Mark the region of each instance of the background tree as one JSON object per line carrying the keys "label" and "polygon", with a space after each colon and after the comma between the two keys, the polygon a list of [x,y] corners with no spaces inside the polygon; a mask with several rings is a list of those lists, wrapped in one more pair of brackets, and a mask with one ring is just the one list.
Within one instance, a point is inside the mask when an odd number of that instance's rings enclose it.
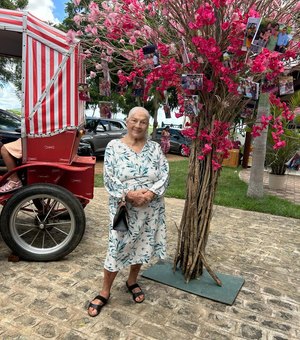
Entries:
{"label": "background tree", "polygon": [[[137,77],[144,77],[146,85],[146,100],[152,97],[152,91],[159,92],[162,98],[167,90],[175,89],[178,105],[177,117],[188,115],[189,127],[185,129],[185,135],[193,140],[189,153],[189,167],[185,205],[179,229],[178,245],[173,265],[180,267],[187,281],[202,274],[203,264],[219,284],[220,284],[206,260],[205,253],[212,213],[213,201],[223,158],[228,156],[231,143],[228,138],[230,126],[246,103],[238,90],[241,77],[258,81],[264,77],[272,79],[284,71],[284,60],[294,56],[299,47],[295,39],[284,54],[264,49],[258,54],[245,49],[244,39],[248,17],[264,17],[274,22],[280,22],[292,26],[297,1],[284,2],[267,0],[258,1],[226,0],[209,0],[205,1],[173,0],[140,1],[136,0],[113,1],[91,2],[87,13],[79,13],[73,18],[78,28],[77,33],[69,31],[68,35],[71,44],[75,36],[80,36],[86,45],[85,57],[94,63],[95,73],[102,73],[101,62],[107,62],[111,72],[119,76],[119,86],[123,87],[133,83]],[[276,122],[263,116],[259,125],[253,128],[255,135],[263,130],[266,123],[273,123],[274,137],[280,141],[280,130],[276,130]],[[183,74],[202,75],[202,85],[196,88],[183,82]],[[154,67],[149,60],[148,51],[154,46],[159,56],[159,67]],[[194,113],[186,108],[191,97],[194,101]],[[285,118],[292,119],[292,114],[285,110]]]}
{"label": "background tree", "polygon": [[[18,76],[14,76],[16,75],[15,63],[20,63],[19,59],[0,56],[0,86],[3,86],[4,83],[10,81],[14,82],[16,80],[21,78],[17,72]],[[20,9],[24,9],[28,4],[28,0],[0,0],[0,8],[11,9],[11,10]]]}

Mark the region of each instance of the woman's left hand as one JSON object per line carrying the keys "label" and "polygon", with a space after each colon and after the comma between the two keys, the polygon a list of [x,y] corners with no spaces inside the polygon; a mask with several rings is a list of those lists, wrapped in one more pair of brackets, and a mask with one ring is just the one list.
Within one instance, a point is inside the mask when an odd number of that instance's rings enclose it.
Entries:
{"label": "woman's left hand", "polygon": [[151,202],[155,196],[155,195],[153,192],[146,189],[141,189],[134,191],[130,191],[128,192],[126,197],[127,201],[131,203],[133,206],[138,207],[143,206]]}

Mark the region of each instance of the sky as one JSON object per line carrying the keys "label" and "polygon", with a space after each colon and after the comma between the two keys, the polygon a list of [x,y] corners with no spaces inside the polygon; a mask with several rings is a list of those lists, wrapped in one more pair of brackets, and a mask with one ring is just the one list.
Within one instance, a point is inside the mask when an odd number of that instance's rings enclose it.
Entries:
{"label": "sky", "polygon": [[[46,21],[57,23],[63,20],[65,16],[64,7],[65,2],[61,0],[28,0],[28,7],[25,9],[27,10],[40,19]],[[15,89],[13,84],[8,84],[3,87],[0,87],[0,107],[3,109],[20,109],[21,105],[18,98],[15,94]]]}
{"label": "sky", "polygon": [[63,20],[65,16],[64,8],[66,1],[58,0],[29,0],[28,2],[28,6],[26,9],[34,15],[41,19],[41,20],[48,21],[55,23],[57,23]]}

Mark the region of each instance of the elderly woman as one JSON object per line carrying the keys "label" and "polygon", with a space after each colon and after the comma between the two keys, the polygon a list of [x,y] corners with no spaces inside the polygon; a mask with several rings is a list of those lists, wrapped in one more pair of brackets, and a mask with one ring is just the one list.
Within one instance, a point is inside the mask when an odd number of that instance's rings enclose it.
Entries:
{"label": "elderly woman", "polygon": [[[146,296],[137,282],[138,275],[143,264],[148,263],[153,256],[164,258],[166,253],[166,236],[164,194],[168,184],[169,170],[168,163],[158,143],[148,140],[147,135],[150,115],[147,110],[141,107],[135,107],[130,111],[126,122],[128,133],[121,139],[111,141],[106,148],[104,162],[104,183],[109,195],[110,224],[108,249],[104,265],[104,277],[101,292],[89,303],[88,314],[93,317],[98,315],[103,307],[108,301],[113,282],[119,270],[130,266],[129,276],[126,282],[127,289],[132,295],[133,300],[137,303],[143,302]],[[129,217],[129,230],[124,232],[113,230],[112,223],[119,202],[124,194],[126,198]]]}

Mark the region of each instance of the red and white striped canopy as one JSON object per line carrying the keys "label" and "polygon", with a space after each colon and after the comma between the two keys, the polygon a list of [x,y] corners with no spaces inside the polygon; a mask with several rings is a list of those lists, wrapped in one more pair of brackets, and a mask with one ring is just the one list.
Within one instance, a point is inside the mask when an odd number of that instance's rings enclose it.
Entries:
{"label": "red and white striped canopy", "polygon": [[79,99],[78,92],[78,84],[84,82],[84,74],[82,61],[80,55],[80,47],[79,42],[71,46],[67,43],[66,38],[67,34],[43,22],[29,13],[21,11],[15,11],[0,9],[0,31],[3,30],[2,33],[17,32],[22,35],[22,47],[16,45],[16,49],[22,48],[22,59],[23,65],[22,78],[22,136],[34,137],[35,136],[47,136],[58,133],[67,129],[73,129],[83,124],[84,120],[84,103]]}

